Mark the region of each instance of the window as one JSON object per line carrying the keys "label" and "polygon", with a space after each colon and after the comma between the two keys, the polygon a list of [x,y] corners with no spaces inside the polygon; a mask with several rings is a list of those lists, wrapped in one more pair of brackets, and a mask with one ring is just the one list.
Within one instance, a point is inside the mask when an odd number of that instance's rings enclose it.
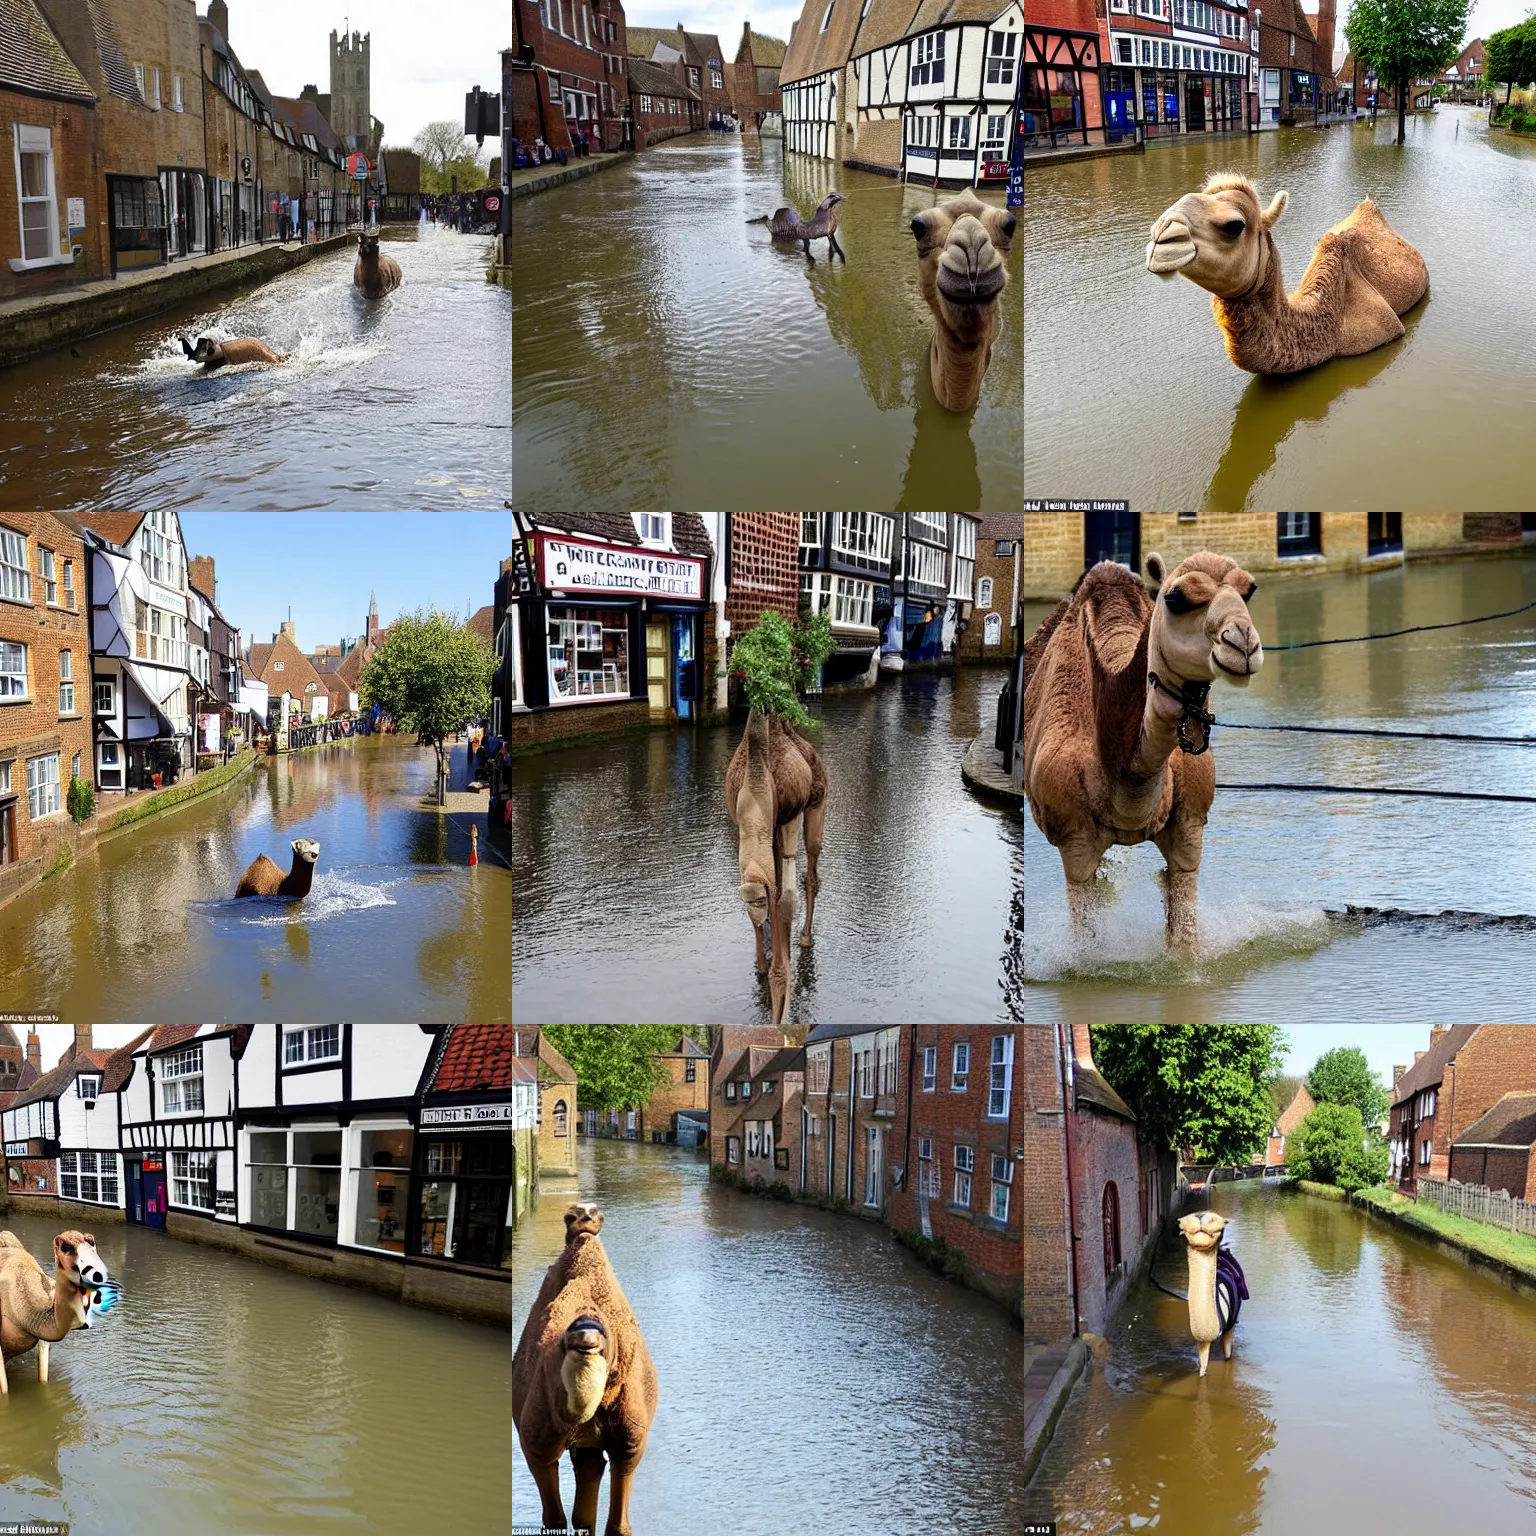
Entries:
{"label": "window", "polygon": [[735,1102],[736,1098],[736,1086],[735,1082],[726,1082],[724,1095],[726,1102]]}
{"label": "window", "polygon": [[835,0],[829,0],[824,16],[821,28],[822,33],[827,30],[834,8]]}
{"label": "window", "polygon": [[63,585],[65,606],[73,610],[76,606],[74,583],[74,563],[72,559],[66,558],[63,562]]}
{"label": "window", "polygon": [[711,87],[716,90],[721,90],[724,88],[723,79],[723,75],[721,71],[712,69],[710,73],[710,79]]}
{"label": "window", "polygon": [[99,1096],[101,1083],[101,1075],[91,1074],[82,1074],[76,1077],[75,1082],[77,1096],[83,1101],[89,1103],[94,1103]]}
{"label": "window", "polygon": [[202,1045],[196,1044],[167,1055],[159,1064],[156,1075],[160,1082],[161,1112],[168,1114],[199,1114],[204,1110]]}
{"label": "window", "polygon": [[122,786],[119,743],[105,742],[100,745],[100,780],[103,788],[117,788]]}
{"label": "window", "polygon": [[630,1139],[634,1139],[636,1131],[636,1111],[631,1109],[626,1112],[626,1133]]}
{"label": "window", "polygon": [[1010,1188],[1013,1176],[1013,1165],[1010,1157],[993,1154],[992,1159],[992,1185],[990,1215],[993,1220],[1006,1224],[1009,1210]]}
{"label": "window", "polygon": [[807,1093],[825,1094],[828,1088],[830,1064],[830,1047],[815,1048],[807,1053]]}
{"label": "window", "polygon": [[955,1168],[953,1194],[953,1204],[969,1209],[971,1197],[971,1180],[974,1167],[974,1148],[958,1145],[954,1148],[954,1164]]}
{"label": "window", "polygon": [[51,128],[18,124],[14,125],[14,150],[20,224],[21,266],[52,262],[59,260],[60,234],[51,135]]}
{"label": "window", "polygon": [[1422,1139],[1420,1146],[1420,1165],[1427,1166],[1431,1163],[1432,1143],[1431,1139]]}
{"label": "window", "polygon": [[923,1073],[922,1092],[934,1092],[936,1087],[937,1055],[937,1046],[925,1046],[923,1053]]}
{"label": "window", "polygon": [[151,105],[157,107],[161,101],[161,69],[157,67],[151,67],[148,72],[149,78],[149,90],[148,99]]}
{"label": "window", "polygon": [[746,1127],[746,1151],[748,1157],[757,1157],[761,1155],[760,1144],[760,1122],[754,1121],[748,1121]]}
{"label": "window", "polygon": [[45,599],[48,605],[57,606],[58,598],[54,551],[39,546],[39,550],[42,572],[45,584]]}
{"label": "window", "polygon": [[323,1026],[286,1030],[284,1034],[284,1065],[288,1066],[317,1061],[340,1060],[340,1025],[329,1024]]}
{"label": "window", "polygon": [[988,84],[1012,85],[1014,77],[1014,58],[1017,33],[994,32],[990,35],[987,53],[987,65],[986,80]]}
{"label": "window", "polygon": [[[839,553],[884,564],[890,561],[894,528],[894,518],[879,513],[856,512],[834,514],[833,549]],[[802,514],[803,522],[801,545],[820,542],[814,531],[808,536],[803,523],[815,524],[820,514]]]}
{"label": "window", "polygon": [[776,1088],[776,1080],[764,1080],[760,1086],[760,1090],[761,1094],[766,1095],[772,1094]]}
{"label": "window", "polygon": [[214,1209],[212,1170],[212,1153],[205,1150],[172,1151],[172,1202],[177,1205],[210,1211]]}
{"label": "window", "polygon": [[1368,554],[1373,555],[1402,551],[1402,513],[1369,513],[1368,518]]}
{"label": "window", "polygon": [[59,772],[60,759],[58,752],[27,760],[29,813],[33,821],[58,813],[61,808]]}
{"label": "window", "polygon": [[172,88],[171,107],[173,111],[180,112],[184,111],[184,96],[183,77],[179,75],[172,75]]}
{"label": "window", "polygon": [[858,1053],[859,1097],[864,1098],[873,1097],[872,1076],[872,1051],[866,1049]]}
{"label": "window", "polygon": [[251,1191],[251,1221],[255,1225],[281,1229],[288,1227],[288,1196],[287,1131],[272,1132],[253,1132],[250,1137]]}
{"label": "window", "polygon": [[117,1155],[113,1152],[65,1151],[59,1157],[60,1191],[62,1198],[114,1205],[118,1203]]}
{"label": "window", "polygon": [[0,699],[24,700],[28,697],[27,678],[27,647],[17,643],[0,640]]}
{"label": "window", "polygon": [[894,1096],[897,1091],[897,1051],[899,1032],[892,1031],[881,1036],[878,1041],[878,1093],[882,1096]]}
{"label": "window", "polygon": [[644,544],[670,548],[671,538],[671,513],[636,513],[632,514],[638,535]]}
{"label": "window", "polygon": [[71,762],[71,774],[72,778],[79,778],[81,768],[82,754],[78,751],[73,754]]}
{"label": "window", "polygon": [[967,1087],[970,1061],[970,1042],[956,1042],[953,1047],[952,1056],[952,1078],[951,1085],[952,1091],[965,1091]]}
{"label": "window", "polygon": [[953,149],[966,149],[970,147],[971,118],[967,117],[950,117],[948,121],[948,148]]}
{"label": "window", "polygon": [[910,85],[941,84],[944,79],[944,32],[937,32],[923,35],[914,40],[912,55],[913,62],[910,71]]}
{"label": "window", "polygon": [[689,1058],[685,1060],[685,1082],[693,1084],[696,1080],[696,1068],[697,1064],[694,1059]]}
{"label": "window", "polygon": [[881,1205],[882,1187],[882,1136],[880,1126],[867,1126],[866,1131],[866,1175],[864,1201],[866,1207],[877,1208]]}
{"label": "window", "polygon": [[1000,157],[1006,146],[1007,134],[1006,130],[1007,118],[1005,114],[989,114],[986,119],[985,133],[982,142],[983,151],[994,151],[993,158]]}
{"label": "window", "polygon": [[1117,1185],[1111,1180],[1105,1187],[1102,1205],[1103,1231],[1103,1262],[1106,1279],[1112,1275],[1121,1262],[1120,1208]]}
{"label": "window", "polygon": [[955,527],[950,595],[958,599],[968,601],[973,598],[975,581],[975,547],[977,523],[971,518],[957,517]]}
{"label": "window", "polygon": [[1437,1100],[1436,1090],[1427,1088],[1422,1095],[1421,1118],[1426,1118],[1434,1114]]}
{"label": "window", "polygon": [[832,614],[833,623],[872,628],[873,597],[874,588],[872,583],[839,575],[836,579],[836,591]]}
{"label": "window", "polygon": [[741,1159],[740,1154],[740,1137],[729,1134],[726,1138],[726,1160],[728,1164],[739,1164]]}
{"label": "window", "polygon": [[26,603],[31,603],[30,577],[25,538],[9,529],[0,527],[0,598]]}
{"label": "window", "polygon": [[740,1085],[740,1098],[744,1101],[750,1099],[752,1091],[752,1086],[750,1081],[743,1081]]}
{"label": "window", "polygon": [[801,513],[800,549],[820,549],[822,540],[821,527],[821,513]]}
{"label": "window", "polygon": [[989,1087],[988,1118],[1008,1118],[1011,1097],[1011,1077],[1014,1041],[1012,1035],[994,1036],[991,1045],[991,1061]]}
{"label": "window", "polygon": [[294,1188],[294,1214],[291,1230],[317,1236],[336,1238],[338,1230],[341,1165],[341,1130],[328,1128],[323,1130],[293,1131],[291,1164]]}
{"label": "window", "polygon": [[[406,1128],[362,1130],[358,1146],[358,1162],[354,1171],[356,1184],[356,1212],[352,1239],[355,1245],[403,1254],[405,1246],[404,1223],[412,1153],[412,1132]],[[286,1211],[281,1224],[286,1225]]]}
{"label": "window", "polygon": [[984,610],[990,608],[992,603],[993,583],[993,577],[980,577],[977,584],[977,607]]}
{"label": "window", "polygon": [[272,663],[272,672],[281,672],[285,670],[285,664],[279,660]]}
{"label": "window", "polygon": [[547,645],[551,702],[557,702],[595,697],[625,697],[630,693],[628,611],[615,609],[549,607]]}
{"label": "window", "polygon": [[1277,555],[1281,558],[1322,554],[1320,519],[1319,513],[1278,513],[1277,518]]}
{"label": "window", "polygon": [[930,544],[909,542],[906,547],[907,557],[907,574],[913,582],[929,586],[943,591],[946,586],[946,568],[945,551]]}
{"label": "window", "polygon": [[75,701],[74,684],[72,678],[72,652],[68,650],[59,652],[60,683],[59,688],[59,714],[62,716],[75,714]]}

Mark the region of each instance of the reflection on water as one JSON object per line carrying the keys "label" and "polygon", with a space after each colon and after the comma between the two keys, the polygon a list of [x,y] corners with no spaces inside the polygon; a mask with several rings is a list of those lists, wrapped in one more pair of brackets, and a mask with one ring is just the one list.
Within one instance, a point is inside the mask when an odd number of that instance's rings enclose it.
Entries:
{"label": "reflection on water", "polygon": [[[35,1352],[8,1362],[9,1396],[0,1397],[0,1519],[70,1521],[75,1532],[119,1536],[217,1536],[234,1531],[303,1536],[362,1531],[402,1536],[455,1527],[505,1531],[511,1516],[507,1445],[510,1357],[506,1332],[401,1305],[365,1292],[288,1275],[277,1269],[134,1226],[97,1224],[97,1246],[124,1296],[105,1320],[52,1346],[49,1382],[38,1381]],[[0,1220],[51,1271],[51,1239],[71,1222],[27,1213],[14,1205]]]}
{"label": "reflection on water", "polygon": [[[513,932],[517,1017],[523,1021],[771,1022],[767,987],[754,973],[752,931],[738,896],[737,842],[723,803],[724,772],[741,730],[714,727],[653,732],[519,760],[513,802],[514,878],[518,895]],[[790,1018],[801,1023],[887,1019],[896,996],[908,1021],[995,1020],[1004,1004],[999,979],[1020,821],[979,803],[964,787],[958,765],[971,738],[992,726],[1004,669],[884,678],[876,691],[831,695],[810,704],[824,726],[817,744],[828,769],[829,795],[812,950],[797,946],[804,910],[802,854]]]}
{"label": "reflection on water", "polygon": [[[515,505],[528,509],[622,507],[811,509],[833,507],[1004,510],[1021,500],[1022,308],[1017,272],[1002,301],[1007,307],[979,407],[949,423],[935,417],[927,365],[932,318],[918,292],[911,216],[934,202],[932,190],[784,151],[781,141],[703,134],[663,144],[625,164],[513,206]],[[833,187],[846,194],[838,238],[848,260],[827,262],[824,243],[813,242],[814,263],[749,220],[789,203],[806,216]],[[622,413],[598,409],[595,392],[625,401]]]}
{"label": "reflection on water", "polygon": [[[1516,1531],[1528,1526],[1536,1488],[1536,1411],[1528,1386],[1536,1363],[1536,1316],[1526,1296],[1342,1205],[1263,1187],[1218,1186],[1212,1204],[1232,1219],[1227,1238],[1243,1264],[1251,1296],[1242,1309],[1231,1363],[1215,1359],[1202,1381],[1184,1304],[1141,1285],[1110,1332],[1111,1358],[1081,1386],[1064,1414],[1026,1501],[1031,1518],[1058,1518],[1063,1534],[1100,1536],[1152,1526],[1184,1536],[1413,1529]],[[1167,1242],[1156,1268],[1164,1285],[1185,1290],[1182,1241]]]}
{"label": "reflection on water", "polygon": [[[70,869],[0,911],[0,990],[7,1002],[67,1019],[200,1022],[249,1019],[257,1007],[268,1017],[425,1022],[466,1018],[506,1019],[510,1008],[510,873],[498,860],[468,868],[469,833],[454,820],[417,808],[432,783],[435,758],[400,736],[366,738],[255,764],[233,787],[111,837]],[[232,897],[242,871],[262,851],[287,870],[292,838],[316,837],[323,848],[310,894],[299,902]]]}
{"label": "reflection on water", "polygon": [[[1128,497],[1133,505],[1232,510],[1267,507],[1528,508],[1532,502],[1522,434],[1536,407],[1536,291],[1528,281],[1529,251],[1536,234],[1536,144],[1487,130],[1485,111],[1445,105],[1412,121],[1407,147],[1392,145],[1396,121],[1179,140],[1126,155],[1034,169],[1022,227],[1029,326],[1025,485],[1027,495]],[[1277,387],[1257,384],[1226,357],[1207,293],[1185,278],[1158,284],[1142,262],[1150,225],[1166,208],[1219,169],[1249,174],[1266,199],[1284,188],[1291,200],[1274,231],[1288,285],[1298,284],[1319,236],[1369,196],[1427,261],[1430,299],[1405,319],[1406,337],[1361,359],[1336,359]],[[1473,243],[1441,211],[1470,203],[1488,216]],[[1501,358],[1495,384],[1484,359]]]}
{"label": "reflection on water", "polygon": [[[732,1532],[734,1536],[798,1536],[802,1533],[1014,1532],[1024,1520],[1017,1460],[1022,1437],[1023,1359],[1018,1334],[998,1305],[940,1279],[894,1244],[888,1231],[872,1223],[711,1187],[704,1156],[630,1143],[581,1142],[578,1179],[545,1180],[535,1215],[513,1237],[513,1305],[515,1338],[564,1239],[562,1213],[574,1198],[595,1201],[606,1215],[601,1239],[658,1370],[659,1409],[632,1488],[631,1519],[636,1533]],[[520,1521],[536,1520],[540,1502],[519,1447],[513,1462],[513,1508]],[[568,1456],[561,1467],[565,1508],[570,1511],[574,1485]]]}
{"label": "reflection on water", "polygon": [[[446,508],[503,500],[510,480],[508,294],[485,279],[490,240],[411,226],[384,229],[385,242],[404,272],[403,287],[377,304],[365,301],[352,285],[355,242],[255,287],[219,293],[0,372],[0,499],[7,505],[81,509],[130,504],[137,510],[215,502],[224,510]],[[179,334],[258,337],[288,360],[272,367],[248,365],[208,374],[185,360]]]}
{"label": "reflection on water", "polygon": [[[1363,983],[1382,1012],[1437,1021],[1527,1018],[1536,935],[1527,925],[1340,916],[1348,904],[1411,914],[1536,914],[1536,823],[1500,804],[1220,790],[1222,783],[1378,785],[1536,795],[1536,754],[1528,747],[1224,730],[1218,723],[1213,748],[1219,789],[1206,830],[1200,878],[1200,955],[1170,956],[1164,945],[1158,854],[1150,845],[1111,849],[1100,871],[1105,903],[1092,941],[1076,942],[1069,931],[1060,858],[1026,819],[1027,941],[1014,955],[1009,977],[1030,1017],[1044,1019],[1086,1009],[1096,1017],[1271,1020],[1310,1005],[1334,1014],[1338,998]],[[1530,735],[1536,689],[1536,611],[1492,623],[1352,645],[1283,652],[1286,643],[1394,630],[1509,610],[1536,600],[1536,552],[1519,557],[1421,563],[1375,574],[1264,581],[1250,606],[1266,647],[1266,665],[1242,694],[1214,685],[1210,700],[1220,722],[1279,723],[1507,736]],[[1485,846],[1496,839],[1499,858],[1466,858],[1460,850]],[[1030,604],[1024,621],[1031,632],[1048,608]]]}

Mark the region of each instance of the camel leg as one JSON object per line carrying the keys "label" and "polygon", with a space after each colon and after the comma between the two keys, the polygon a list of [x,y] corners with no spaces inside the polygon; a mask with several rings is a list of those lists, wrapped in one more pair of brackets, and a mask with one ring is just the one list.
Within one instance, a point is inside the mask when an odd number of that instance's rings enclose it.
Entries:
{"label": "camel leg", "polygon": [[1204,1377],[1207,1371],[1210,1348],[1210,1341],[1198,1341],[1198,1348],[1200,1365],[1199,1370],[1199,1376]]}
{"label": "camel leg", "polygon": [[814,265],[814,257],[811,252],[809,238],[802,241],[805,255],[810,263]]}
{"label": "camel leg", "polygon": [[819,878],[818,869],[826,811],[826,804],[824,799],[821,804],[808,809],[804,816],[805,845],[807,857],[806,892],[807,910],[801,946],[807,948],[813,946],[813,919],[816,896],[819,890]]}
{"label": "camel leg", "polygon": [[828,235],[829,247],[829,262],[834,254],[842,259],[846,266],[846,255],[842,250],[835,237],[835,232]]}
{"label": "camel leg", "polygon": [[608,1516],[604,1536],[633,1536],[628,1511],[630,1489],[636,1463],[632,1461],[622,1464],[616,1458],[611,1465],[611,1471]]}
{"label": "camel leg", "polygon": [[5,1369],[3,1355],[0,1355],[0,1395],[8,1395],[8,1380]]}
{"label": "camel leg", "polygon": [[39,1380],[44,1383],[48,1382],[49,1358],[49,1341],[39,1340],[37,1348],[39,1367]]}
{"label": "camel leg", "polygon": [[1059,849],[1067,885],[1068,909],[1073,938],[1078,941],[1085,937],[1089,929],[1094,905],[1094,887],[1103,852],[1089,842],[1076,841],[1062,844]]}
{"label": "camel leg", "polygon": [[1197,889],[1203,842],[1203,826],[1163,834],[1156,842],[1166,861],[1165,890],[1166,933],[1169,948],[1190,955],[1198,953],[1198,910]]}
{"label": "camel leg", "polygon": [[802,818],[798,816],[778,831],[776,837],[777,893],[770,910],[772,921],[772,955],[769,974],[773,1027],[780,1028],[785,1017],[791,981],[789,954],[794,914],[796,882],[796,861]]}
{"label": "camel leg", "polygon": [[1225,1359],[1230,1360],[1232,1356],[1234,1329],[1228,1329],[1222,1337],[1222,1341]]}
{"label": "camel leg", "polygon": [[[754,923],[752,923],[755,942],[755,962],[757,975],[761,976],[768,971],[768,957],[765,945],[765,926]],[[751,921],[751,916],[749,911],[749,921]]]}
{"label": "camel leg", "polygon": [[541,1522],[544,1527],[559,1531],[566,1530],[566,1520],[559,1487],[558,1458],[553,1461],[535,1464],[530,1458],[529,1468],[541,1496]]}
{"label": "camel leg", "polygon": [[572,1524],[577,1532],[595,1533],[597,1527],[597,1514],[601,1482],[606,1463],[602,1450],[597,1448],[573,1449],[570,1453],[576,1476],[576,1491],[572,1514]]}

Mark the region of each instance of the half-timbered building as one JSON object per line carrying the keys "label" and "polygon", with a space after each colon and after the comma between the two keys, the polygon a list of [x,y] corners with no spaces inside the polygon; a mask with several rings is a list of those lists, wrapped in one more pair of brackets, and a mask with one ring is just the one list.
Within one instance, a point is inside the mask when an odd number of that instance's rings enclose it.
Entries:
{"label": "half-timbered building", "polygon": [[801,612],[827,615],[837,649],[822,667],[822,686],[832,686],[862,679],[872,685],[883,631],[892,612],[892,579],[897,516],[871,512],[802,513],[799,552]]}
{"label": "half-timbered building", "polygon": [[786,150],[840,162],[846,158],[845,140],[854,124],[855,110],[850,103],[852,77],[848,67],[861,21],[861,0],[807,0],[799,20],[794,22],[780,75]]}
{"label": "half-timbered building", "polygon": [[1094,0],[1040,0],[1031,6],[1022,41],[1022,136],[1026,152],[1094,142],[1103,134],[1108,142],[1117,142],[1132,130],[1123,120],[1106,126],[1101,91],[1102,40]]}

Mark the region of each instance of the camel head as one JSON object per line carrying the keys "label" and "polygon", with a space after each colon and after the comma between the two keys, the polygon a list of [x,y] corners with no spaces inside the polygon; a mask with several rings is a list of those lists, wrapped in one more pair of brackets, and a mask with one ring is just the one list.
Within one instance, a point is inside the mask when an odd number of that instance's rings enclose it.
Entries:
{"label": "camel head", "polygon": [[215,353],[217,344],[210,336],[200,336],[194,347],[190,345],[185,337],[181,337],[181,343],[184,353],[195,362],[200,363],[207,362]]}
{"label": "camel head", "polygon": [[320,853],[321,845],[317,840],[300,838],[293,840],[291,846],[293,851],[295,864],[302,862],[313,865],[318,859]]}
{"label": "camel head", "polygon": [[594,1416],[601,1402],[612,1368],[614,1348],[610,1333],[600,1317],[589,1313],[575,1318],[562,1335],[560,1377],[566,1393],[566,1413],[574,1424],[584,1424]]}
{"label": "camel head", "polygon": [[1206,1211],[1185,1216],[1178,1221],[1180,1229],[1189,1247],[1198,1252],[1212,1252],[1219,1247],[1222,1233],[1227,1224],[1227,1219],[1214,1211]]}
{"label": "camel head", "polygon": [[1157,597],[1152,616],[1148,653],[1150,669],[1187,681],[1210,681],[1218,676],[1243,687],[1264,663],[1261,641],[1246,605],[1258,584],[1230,558],[1202,551],[1187,558],[1168,574],[1162,555],[1151,552],[1145,559],[1146,581]]}
{"label": "camel head", "polygon": [[72,1230],[57,1234],[54,1240],[54,1252],[56,1271],[70,1282],[72,1303],[75,1315],[74,1328],[91,1328],[98,1308],[93,1306],[96,1289],[108,1283],[108,1269],[96,1251],[94,1235]]}
{"label": "camel head", "polygon": [[369,257],[377,257],[379,250],[380,238],[377,231],[359,233],[359,250],[362,255]]}
{"label": "camel head", "polygon": [[968,191],[914,216],[910,225],[917,244],[919,283],[924,299],[942,325],[960,341],[980,340],[990,324],[1008,277],[1005,260],[1017,223],[1014,213],[982,201]]}
{"label": "camel head", "polygon": [[828,211],[837,205],[846,200],[845,195],[834,191],[826,196],[818,206],[817,213]]}
{"label": "camel head", "polygon": [[1209,178],[1200,191],[1185,195],[1165,211],[1153,225],[1145,257],[1148,270],[1163,277],[1179,273],[1222,298],[1234,298],[1259,288],[1267,272],[1273,244],[1269,233],[1287,204],[1289,194],[1281,190],[1265,210],[1253,185],[1244,175],[1221,173]]}
{"label": "camel head", "polygon": [[595,1204],[578,1202],[572,1204],[565,1213],[566,1239],[567,1244],[582,1236],[595,1236],[600,1233],[604,1219],[601,1212]]}

